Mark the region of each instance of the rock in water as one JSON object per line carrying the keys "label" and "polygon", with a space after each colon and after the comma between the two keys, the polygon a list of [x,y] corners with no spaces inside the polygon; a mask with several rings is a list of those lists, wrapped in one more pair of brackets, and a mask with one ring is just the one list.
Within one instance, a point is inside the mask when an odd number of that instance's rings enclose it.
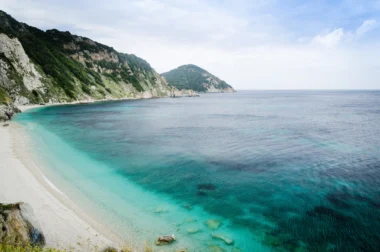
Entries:
{"label": "rock in water", "polygon": [[209,247],[210,250],[208,251],[213,252],[224,252],[227,251],[222,248],[218,246],[214,245],[213,245]]}
{"label": "rock in water", "polygon": [[164,206],[160,206],[158,207],[153,211],[158,214],[165,213],[169,212],[168,208]]}
{"label": "rock in water", "polygon": [[206,221],[206,225],[207,225],[209,229],[214,230],[218,229],[221,225],[221,222],[215,219],[210,219]]}
{"label": "rock in water", "polygon": [[230,238],[226,236],[225,235],[212,233],[211,235],[214,239],[218,239],[223,241],[228,245],[230,246],[234,244],[234,241]]}
{"label": "rock in water", "polygon": [[156,245],[166,245],[171,243],[175,241],[175,238],[174,234],[172,235],[160,236],[157,240]]}
{"label": "rock in water", "polygon": [[182,207],[190,211],[190,209],[191,211],[193,207],[189,204],[183,204]]}
{"label": "rock in water", "polygon": [[200,229],[196,228],[190,228],[188,229],[187,230],[188,234],[195,234],[200,232]]}
{"label": "rock in water", "polygon": [[0,204],[0,243],[4,243],[12,245],[29,245],[43,247],[45,244],[45,238],[37,221],[34,216],[32,208],[27,204],[21,202],[14,204]]}
{"label": "rock in water", "polygon": [[216,189],[216,186],[214,184],[208,183],[206,184],[198,184],[197,188],[199,189],[197,190],[204,190],[211,191]]}
{"label": "rock in water", "polygon": [[282,241],[277,237],[268,233],[266,233],[264,237],[263,243],[272,247],[277,247],[282,245]]}

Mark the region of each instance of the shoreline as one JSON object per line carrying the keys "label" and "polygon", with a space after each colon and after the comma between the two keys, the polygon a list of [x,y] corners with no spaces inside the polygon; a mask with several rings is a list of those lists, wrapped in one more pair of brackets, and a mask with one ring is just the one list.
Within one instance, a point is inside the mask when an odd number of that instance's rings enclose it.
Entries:
{"label": "shoreline", "polygon": [[[57,106],[72,105],[89,104],[99,102],[118,101],[129,100],[148,99],[154,99],[154,97],[150,98],[130,98],[112,99],[92,100],[87,100],[70,102],[56,103],[48,103],[41,105],[43,104],[35,104],[19,105],[15,106],[22,112],[24,112],[31,109],[36,108],[50,106]],[[166,98],[164,97],[159,97],[162,98]]]}
{"label": "shoreline", "polygon": [[[55,106],[72,105],[89,104],[99,102],[123,101],[132,100],[142,100],[151,99],[172,98],[185,98],[200,97],[199,93],[195,92],[195,94],[194,95],[186,96],[170,96],[172,95],[153,97],[155,96],[149,97],[135,97],[113,98],[109,99],[91,100],[83,100],[70,102],[54,103],[39,104],[35,104],[17,105],[16,107],[22,112],[24,112],[31,109],[36,108],[48,106]],[[214,94],[233,93],[237,93],[236,89],[234,92],[206,92],[203,94]],[[184,90],[180,90],[181,92]]]}
{"label": "shoreline", "polygon": [[[93,218],[77,205],[52,182],[43,173],[42,169],[43,165],[35,159],[27,148],[32,145],[28,141],[28,134],[22,129],[22,125],[12,120],[12,119],[3,123],[10,125],[7,127],[0,127],[0,139],[4,140],[0,148],[0,160],[5,160],[2,165],[0,163],[0,172],[7,175],[0,178],[0,203],[8,203],[23,202],[29,204],[32,208],[35,216],[40,225],[46,240],[45,248],[51,248],[69,251],[101,251],[108,247],[119,248],[117,249],[129,248],[131,244],[127,244],[117,234],[113,232],[102,223]],[[17,107],[22,113],[32,109],[50,106],[58,106],[88,104],[103,102],[165,98],[170,98],[170,96],[166,97],[130,98],[78,101],[59,103],[35,104],[19,105]]]}
{"label": "shoreline", "polygon": [[[89,216],[56,187],[42,172],[28,152],[26,148],[26,137],[24,132],[22,132],[21,125],[11,121],[10,127],[0,127],[0,138],[3,142],[0,146],[0,172],[7,176],[0,176],[0,203],[8,203],[23,202],[27,203],[32,207],[34,214],[40,225],[43,233],[46,239],[46,248],[50,248],[63,249],[69,251],[98,251],[110,246],[118,248],[122,246],[122,241],[98,222]],[[23,107],[23,111],[43,105]]]}

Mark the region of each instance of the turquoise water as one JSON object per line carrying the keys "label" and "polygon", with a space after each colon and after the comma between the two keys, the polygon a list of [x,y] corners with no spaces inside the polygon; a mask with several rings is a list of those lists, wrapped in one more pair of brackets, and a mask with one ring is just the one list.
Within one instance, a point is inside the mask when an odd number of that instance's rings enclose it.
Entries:
{"label": "turquoise water", "polygon": [[[196,98],[137,100],[39,108],[19,115],[15,118],[30,134],[36,145],[35,154],[45,163],[44,172],[59,188],[79,205],[127,242],[141,248],[145,242],[152,244],[159,235],[175,234],[178,241],[167,247],[160,247],[164,252],[187,248],[191,251],[293,251],[380,251],[380,92],[349,91],[243,91],[232,94],[206,94]],[[233,240],[233,244],[228,244],[214,235]],[[205,223],[213,219],[214,230]]]}

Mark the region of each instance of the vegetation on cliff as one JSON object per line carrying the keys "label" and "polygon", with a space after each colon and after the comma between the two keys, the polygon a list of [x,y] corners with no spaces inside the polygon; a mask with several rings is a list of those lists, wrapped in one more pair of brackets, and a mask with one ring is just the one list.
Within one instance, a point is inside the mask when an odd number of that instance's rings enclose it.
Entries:
{"label": "vegetation on cliff", "polygon": [[62,250],[60,250],[52,248],[43,248],[36,246],[22,246],[6,244],[1,244],[0,242],[0,252],[65,252]]}
{"label": "vegetation on cliff", "polygon": [[[0,47],[0,71],[6,72],[6,79],[0,81],[0,85],[11,98],[19,103],[34,103],[63,102],[88,99],[100,99],[138,97],[140,92],[150,92],[150,96],[167,96],[170,89],[164,79],[144,60],[134,55],[121,53],[108,46],[101,44],[84,37],[73,35],[69,32],[63,32],[53,29],[46,32],[19,22],[4,12],[0,11],[0,34],[4,34],[11,39],[17,39],[22,44],[22,49],[15,48],[11,49],[17,51],[23,50],[40,76],[36,81],[42,83],[32,88],[25,84],[25,74],[20,71],[20,67],[15,67],[21,59],[7,56],[1,51],[8,49],[17,44],[14,40],[11,45]],[[24,97],[20,100],[16,98],[19,96]]]}
{"label": "vegetation on cliff", "polygon": [[232,87],[225,82],[216,77],[205,70],[197,66],[189,64],[191,65],[184,65],[170,71],[162,74],[166,79],[168,81],[169,85],[179,89],[191,89],[198,92],[231,92],[233,91]]}
{"label": "vegetation on cliff", "polygon": [[4,89],[0,87],[0,105],[3,104],[1,105],[6,105],[11,102],[11,100],[8,94]]}

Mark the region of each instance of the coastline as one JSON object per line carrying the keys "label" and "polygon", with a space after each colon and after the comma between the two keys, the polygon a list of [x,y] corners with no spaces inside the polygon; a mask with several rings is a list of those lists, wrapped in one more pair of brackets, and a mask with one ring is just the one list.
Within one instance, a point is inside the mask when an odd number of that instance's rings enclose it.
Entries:
{"label": "coastline", "polygon": [[[8,203],[23,202],[30,205],[46,239],[46,244],[45,248],[51,248],[68,251],[100,251],[108,247],[118,248],[121,249],[137,245],[135,244],[129,244],[122,240],[119,235],[115,233],[85,212],[82,208],[77,205],[43,174],[41,167],[42,164],[35,159],[27,148],[32,146],[27,139],[28,135],[19,123],[10,120],[2,123],[10,125],[4,128],[0,123],[0,138],[3,142],[0,146],[0,173],[7,176],[0,176],[0,203]],[[18,105],[17,107],[22,114],[28,110],[42,107],[87,104],[102,102],[147,99],[155,99],[155,97],[145,98],[129,98],[113,99],[91,100],[58,103],[36,104]]]}
{"label": "coastline", "polygon": [[[190,205],[191,211],[182,204],[187,202],[178,200],[143,188],[114,173],[108,174],[109,165],[103,165],[80,155],[76,156],[75,150],[58,139],[48,130],[44,131],[43,122],[38,120],[31,120],[27,117],[20,116],[20,120],[11,121],[9,128],[17,133],[12,135],[15,139],[16,155],[22,155],[22,152],[26,153],[26,157],[18,157],[37,179],[39,183],[48,188],[49,192],[72,211],[72,207],[65,202],[67,197],[54,188],[55,186],[62,190],[79,208],[79,212],[85,212],[84,217],[74,210],[75,214],[87,224],[92,227],[96,227],[96,223],[93,223],[85,218],[89,216],[104,226],[112,229],[108,235],[105,229],[100,228],[103,237],[110,237],[114,234],[124,242],[116,244],[126,245],[136,251],[145,251],[146,247],[159,251],[163,248],[154,247],[154,241],[161,235],[175,234],[178,240],[174,244],[167,248],[171,251],[192,249],[188,251],[206,251],[214,249],[230,249],[229,245],[219,238],[215,238],[213,229],[207,226],[208,221],[217,220],[224,224],[216,234],[221,234],[234,242],[237,250],[249,246],[254,249],[259,248],[265,251],[261,244],[254,242],[246,244],[246,237],[250,237],[250,233],[243,229],[233,229],[228,225],[229,220],[221,216],[207,212],[201,207]],[[60,146],[60,153],[66,153],[73,162],[66,162],[53,152],[48,151],[50,147]],[[81,174],[76,170],[83,170],[91,171],[91,180],[84,180],[86,173]],[[54,171],[60,172],[60,175],[67,175],[69,183],[55,175]],[[45,105],[23,107],[24,111]],[[28,157],[35,160],[36,165],[28,161]],[[74,251],[83,251],[84,249],[78,246]],[[78,108],[85,109],[89,106],[78,106]],[[86,201],[89,199],[96,199],[96,202]],[[72,110],[69,106],[62,109]],[[51,184],[44,177],[45,176],[53,183]],[[124,196],[123,192],[132,192]],[[93,251],[92,247],[84,251]],[[108,190],[97,190],[102,187]],[[32,136],[42,136],[36,139]],[[81,244],[85,239],[80,240]]]}
{"label": "coastline", "polygon": [[41,105],[42,104],[35,104],[21,105],[17,105],[17,108],[22,112],[24,112],[31,109],[36,108],[48,106],[57,106],[81,104],[89,104],[99,102],[116,101],[129,100],[146,99],[144,98],[123,98],[119,99],[111,99],[93,100],[87,100],[70,102],[56,103],[49,103]]}
{"label": "coastline", "polygon": [[[108,231],[78,207],[65,195],[56,188],[43,174],[26,149],[25,137],[19,124],[11,122],[9,127],[0,127],[0,138],[3,142],[0,146],[0,173],[7,176],[0,176],[0,203],[13,203],[22,201],[29,204],[33,209],[36,218],[40,224],[46,239],[46,247],[51,248],[62,249],[70,251],[93,251],[100,250],[109,246],[120,247],[122,243],[115,235]],[[22,107],[23,111],[43,105]]]}

